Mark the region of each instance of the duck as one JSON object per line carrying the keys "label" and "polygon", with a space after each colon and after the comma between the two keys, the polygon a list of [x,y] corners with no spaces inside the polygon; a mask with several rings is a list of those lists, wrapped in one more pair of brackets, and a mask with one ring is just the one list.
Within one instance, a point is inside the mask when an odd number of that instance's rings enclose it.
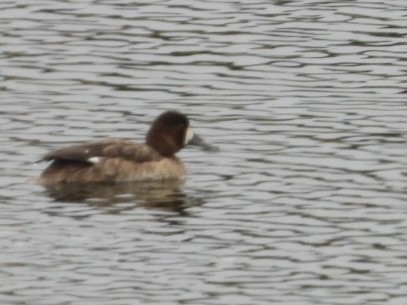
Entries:
{"label": "duck", "polygon": [[166,111],[158,116],[152,123],[146,135],[144,143],[135,142],[131,140],[110,138],[103,140],[74,145],[57,149],[48,153],[39,160],[39,162],[46,161],[51,162],[38,178],[37,183],[46,186],[54,186],[59,184],[74,183],[84,184],[91,183],[109,183],[139,181],[154,181],[174,179],[180,180],[185,179],[187,172],[186,167],[175,154],[188,145],[202,146],[205,150],[215,150],[219,148],[207,144],[199,135],[194,132],[186,115],[177,111]]}

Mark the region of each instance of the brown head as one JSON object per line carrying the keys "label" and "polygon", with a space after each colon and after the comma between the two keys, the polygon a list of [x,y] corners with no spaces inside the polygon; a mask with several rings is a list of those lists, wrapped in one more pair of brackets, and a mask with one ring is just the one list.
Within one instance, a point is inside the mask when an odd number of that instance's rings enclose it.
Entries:
{"label": "brown head", "polygon": [[201,137],[194,133],[190,125],[189,120],[184,114],[174,111],[166,111],[154,120],[151,127],[146,136],[146,144],[155,149],[161,156],[172,156],[188,144],[192,145],[201,146],[204,150],[211,151],[219,151],[218,147],[206,143]]}
{"label": "brown head", "polygon": [[192,139],[193,133],[188,119],[184,114],[174,111],[168,111],[163,113],[154,120],[146,137],[146,144],[152,147],[163,156],[172,156],[184,147]]}

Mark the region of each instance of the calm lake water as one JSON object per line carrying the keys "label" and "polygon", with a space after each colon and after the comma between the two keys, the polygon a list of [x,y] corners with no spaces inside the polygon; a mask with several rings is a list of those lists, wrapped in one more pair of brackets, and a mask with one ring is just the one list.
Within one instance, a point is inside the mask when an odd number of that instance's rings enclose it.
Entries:
{"label": "calm lake water", "polygon": [[[407,20],[405,0],[328,1],[176,0],[145,1],[7,0],[0,3],[0,143],[1,174],[0,179],[0,304],[102,305],[145,304],[225,304],[229,305],[378,304],[407,305],[407,63],[406,52]],[[168,108],[180,110],[189,115],[194,127],[207,141],[220,147],[220,152],[205,152],[195,148],[187,148],[179,154],[190,170],[185,185],[163,184],[154,185],[132,184],[75,189],[47,190],[31,182],[47,165],[32,163],[48,151],[69,144],[109,137],[121,137],[142,141],[151,120]]]}

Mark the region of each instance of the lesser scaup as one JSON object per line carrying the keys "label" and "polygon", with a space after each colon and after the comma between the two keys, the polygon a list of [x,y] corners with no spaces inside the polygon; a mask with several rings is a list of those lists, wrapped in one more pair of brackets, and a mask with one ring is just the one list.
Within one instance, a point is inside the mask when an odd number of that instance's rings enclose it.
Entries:
{"label": "lesser scaup", "polygon": [[53,161],[43,172],[38,179],[39,184],[48,185],[53,185],[61,183],[83,183],[106,182],[139,181],[174,179],[183,179],[186,174],[185,166],[175,154],[188,144],[199,145],[211,150],[217,148],[207,144],[193,132],[186,115],[175,111],[168,111],[163,113],[154,120],[147,134],[145,144],[137,143],[129,140],[119,139],[110,139],[66,147],[51,152],[45,155],[40,161]]}

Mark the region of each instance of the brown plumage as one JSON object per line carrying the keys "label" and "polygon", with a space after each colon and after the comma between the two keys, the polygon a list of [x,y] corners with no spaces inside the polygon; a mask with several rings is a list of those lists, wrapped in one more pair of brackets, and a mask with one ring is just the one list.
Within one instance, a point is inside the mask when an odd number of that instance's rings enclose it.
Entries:
{"label": "brown plumage", "polygon": [[201,145],[207,145],[198,137],[192,137],[193,133],[189,126],[189,120],[185,115],[174,111],[169,111],[160,115],[153,123],[146,137],[146,143],[142,144],[127,140],[119,139],[110,139],[67,147],[55,150],[45,155],[40,161],[53,161],[50,165],[46,168],[38,179],[39,183],[45,185],[54,185],[60,183],[80,183],[103,182],[136,181],[175,179],[183,179],[187,173],[183,163],[174,155],[189,142]]}

